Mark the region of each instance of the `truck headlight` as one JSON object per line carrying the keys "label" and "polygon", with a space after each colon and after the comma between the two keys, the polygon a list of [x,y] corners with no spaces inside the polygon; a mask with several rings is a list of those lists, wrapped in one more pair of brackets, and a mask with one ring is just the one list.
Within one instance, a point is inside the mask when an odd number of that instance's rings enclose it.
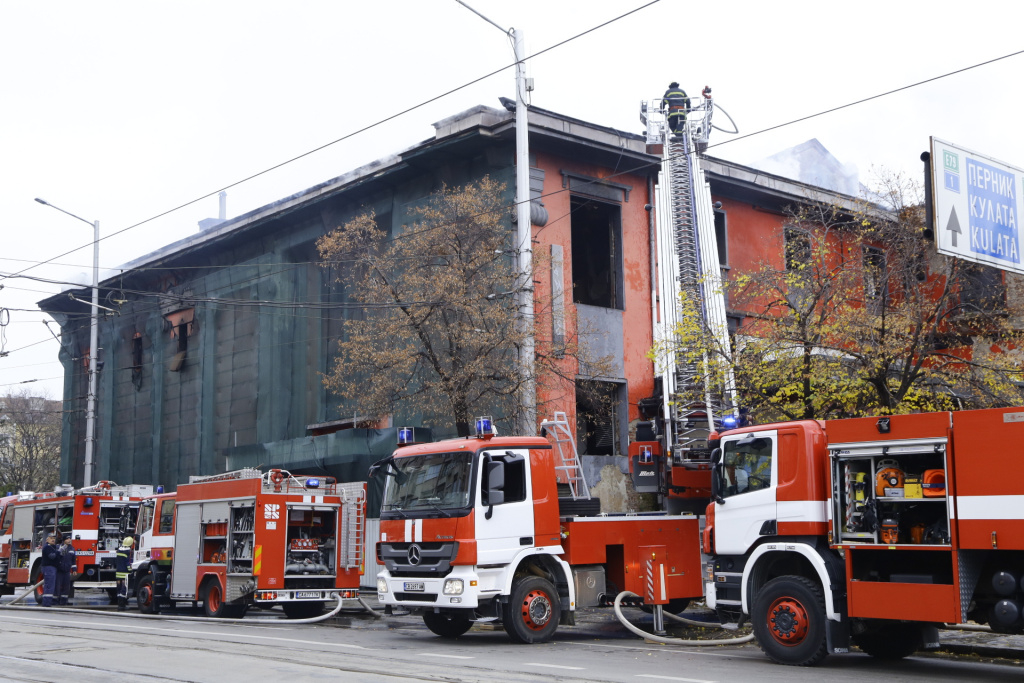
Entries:
{"label": "truck headlight", "polygon": [[462,595],[464,588],[464,584],[462,579],[447,579],[444,584],[443,590],[443,594],[448,595]]}
{"label": "truck headlight", "polygon": [[388,593],[388,585],[386,579],[381,577],[377,577],[377,591],[380,593]]}

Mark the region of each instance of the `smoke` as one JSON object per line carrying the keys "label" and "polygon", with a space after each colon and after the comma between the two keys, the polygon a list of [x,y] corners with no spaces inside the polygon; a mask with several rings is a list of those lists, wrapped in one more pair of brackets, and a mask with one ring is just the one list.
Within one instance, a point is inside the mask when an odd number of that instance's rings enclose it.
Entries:
{"label": "smoke", "polygon": [[833,191],[853,196],[862,194],[856,166],[852,164],[842,164],[816,139],[812,139],[750,165],[760,170]]}

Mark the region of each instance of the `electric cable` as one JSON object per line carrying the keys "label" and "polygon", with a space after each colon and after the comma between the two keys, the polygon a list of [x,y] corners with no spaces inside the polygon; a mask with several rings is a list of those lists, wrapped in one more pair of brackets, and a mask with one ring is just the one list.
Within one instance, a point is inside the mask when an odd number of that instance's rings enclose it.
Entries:
{"label": "electric cable", "polygon": [[[261,176],[393,120],[489,78],[517,65],[518,61],[500,68],[417,104],[347,134],[333,141],[329,142],[232,183],[144,220],[103,236],[95,241],[102,241],[158,219],[191,205]],[[566,39],[526,57],[522,60],[532,59],[596,31],[655,4],[661,0],[652,0],[645,4]],[[18,271],[15,275],[45,264],[94,244],[90,242]]]}

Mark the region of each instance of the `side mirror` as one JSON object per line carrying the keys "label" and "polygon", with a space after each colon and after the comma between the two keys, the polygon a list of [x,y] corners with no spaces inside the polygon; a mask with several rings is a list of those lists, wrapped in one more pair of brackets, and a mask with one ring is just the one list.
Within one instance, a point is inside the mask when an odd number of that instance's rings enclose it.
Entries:
{"label": "side mirror", "polygon": [[714,503],[725,504],[725,500],[722,496],[722,473],[723,465],[720,461],[720,448],[715,450],[718,451],[719,459],[716,461],[713,454],[713,462],[711,476],[711,497]]}
{"label": "side mirror", "polygon": [[505,469],[505,463],[500,461],[490,460],[485,462],[484,503],[491,506],[504,503]]}

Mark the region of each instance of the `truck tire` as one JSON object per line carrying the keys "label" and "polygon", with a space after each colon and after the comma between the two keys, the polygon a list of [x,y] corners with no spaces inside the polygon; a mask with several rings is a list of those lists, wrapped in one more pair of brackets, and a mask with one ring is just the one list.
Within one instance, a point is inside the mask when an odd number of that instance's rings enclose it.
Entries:
{"label": "truck tire", "polygon": [[544,578],[533,576],[529,576],[518,579],[514,584],[509,600],[503,607],[503,623],[507,634],[513,642],[524,644],[542,643],[551,639],[557,629],[561,613],[559,596],[554,586]]}
{"label": "truck tire", "polygon": [[[44,579],[43,578],[41,570],[41,566],[37,564],[31,572],[30,585],[34,585]],[[44,587],[42,584],[35,587],[33,591],[35,601],[37,605],[42,605],[44,591]]]}
{"label": "truck tire", "polygon": [[146,614],[155,614],[159,612],[159,598],[155,595],[154,584],[154,578],[152,574],[148,574],[140,580],[136,590],[136,597],[137,605],[141,613]]}
{"label": "truck tire", "polygon": [[919,623],[874,623],[865,632],[852,635],[853,643],[865,653],[873,657],[884,660],[898,660],[911,655],[923,647],[924,643],[922,627]]}
{"label": "truck tire", "polygon": [[423,619],[425,624],[431,632],[444,638],[453,639],[457,638],[466,633],[471,628],[472,623],[468,618],[461,616],[452,616],[434,613],[435,612],[427,612],[423,614]]}
{"label": "truck tire", "polygon": [[821,589],[813,580],[800,576],[781,576],[770,581],[757,593],[751,612],[752,625],[755,637],[764,653],[776,663],[799,666],[809,666],[819,663],[827,654],[825,605]]}
{"label": "truck tire", "polygon": [[239,618],[243,617],[246,610],[245,604],[229,604],[224,602],[224,597],[223,590],[219,582],[215,580],[211,580],[206,583],[202,596],[204,610],[207,617],[216,618]]}

